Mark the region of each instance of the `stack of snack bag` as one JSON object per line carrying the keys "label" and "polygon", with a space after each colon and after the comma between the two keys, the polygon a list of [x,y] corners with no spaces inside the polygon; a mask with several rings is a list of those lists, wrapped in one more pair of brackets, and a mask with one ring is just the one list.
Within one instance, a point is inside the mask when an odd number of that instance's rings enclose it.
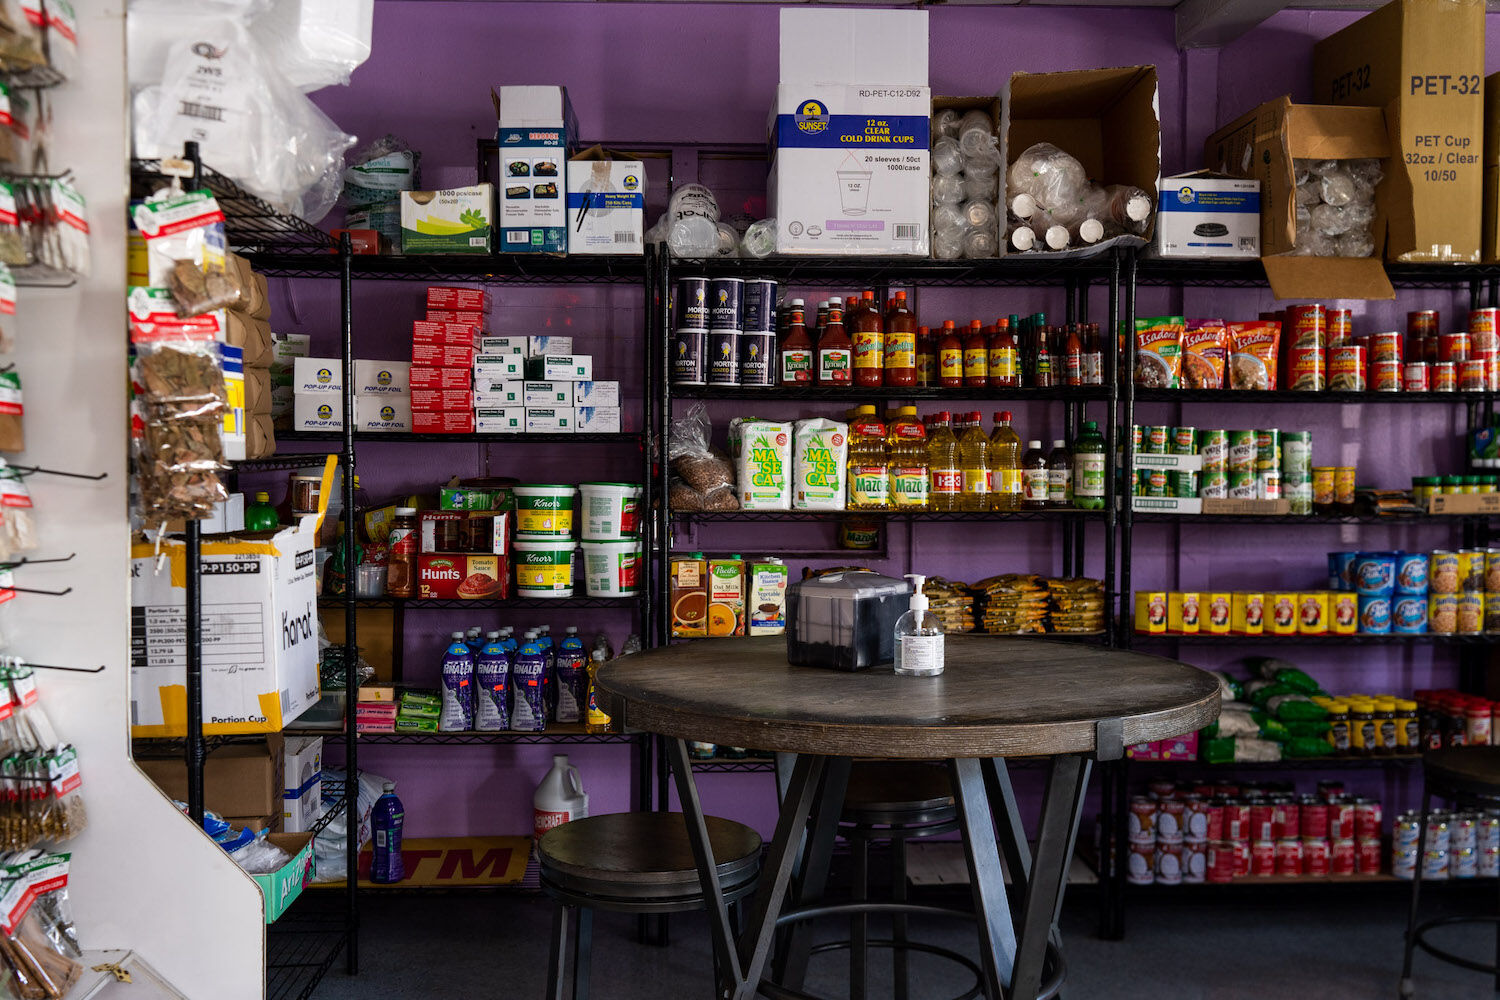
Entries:
{"label": "stack of snack bag", "polygon": [[973,632],[976,628],[975,595],[967,584],[948,580],[941,577],[929,577],[922,588],[930,600],[929,609],[939,620],[945,633]]}

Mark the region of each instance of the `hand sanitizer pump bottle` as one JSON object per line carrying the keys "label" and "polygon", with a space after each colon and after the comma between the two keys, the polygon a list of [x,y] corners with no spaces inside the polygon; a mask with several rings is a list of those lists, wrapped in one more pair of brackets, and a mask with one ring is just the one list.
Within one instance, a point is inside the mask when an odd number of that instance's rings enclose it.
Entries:
{"label": "hand sanitizer pump bottle", "polygon": [[944,636],[939,621],[929,610],[929,600],[922,590],[925,580],[924,575],[906,574],[907,578],[912,580],[915,589],[910,601],[909,610],[898,619],[895,626],[895,650],[894,671],[896,675],[931,676],[942,673],[944,666]]}

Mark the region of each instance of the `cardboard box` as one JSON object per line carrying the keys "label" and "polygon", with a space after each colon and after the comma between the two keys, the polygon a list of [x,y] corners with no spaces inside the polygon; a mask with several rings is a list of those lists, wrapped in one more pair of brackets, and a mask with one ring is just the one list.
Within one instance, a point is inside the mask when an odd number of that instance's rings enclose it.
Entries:
{"label": "cardboard box", "polygon": [[571,382],[592,380],[593,371],[591,355],[568,354],[546,354],[529,358],[525,362],[526,379]]}
{"label": "cardboard box", "polygon": [[620,382],[611,380],[605,381],[579,381],[573,383],[573,404],[577,407],[591,406],[596,407],[620,407]]}
{"label": "cardboard box", "polygon": [[273,832],[281,832],[282,815],[278,813],[261,817],[243,817],[223,816],[224,820],[234,829],[244,829],[258,833],[262,831]]}
{"label": "cardboard box", "polygon": [[418,597],[426,599],[506,599],[510,592],[510,578],[507,558],[502,555],[486,554],[418,554]]}
{"label": "cardboard box", "polygon": [[431,322],[456,323],[469,325],[478,328],[483,333],[488,327],[488,317],[485,313],[478,311],[441,310],[427,309],[424,320]]}
{"label": "cardboard box", "polygon": [[1162,760],[1161,740],[1147,743],[1136,744],[1126,748],[1126,755],[1128,759],[1145,760]]}
{"label": "cardboard box", "polygon": [[293,359],[293,376],[292,387],[295,393],[306,394],[319,393],[329,395],[339,395],[343,390],[342,361],[338,358],[298,357]]}
{"label": "cardboard box", "polygon": [[356,731],[361,732],[393,732],[398,714],[398,706],[393,703],[362,703],[356,707]]}
{"label": "cardboard box", "polygon": [[[281,814],[281,780],[277,752],[280,748],[279,738],[274,747],[265,742],[231,744],[221,747],[208,756],[204,768],[205,809],[221,815],[264,816]],[[177,801],[187,801],[187,771],[185,762],[180,754],[169,758],[137,758],[136,762],[141,771],[167,795]]]}
{"label": "cardboard box", "polygon": [[1500,514],[1500,494],[1434,494],[1429,501],[1429,512],[1433,514]]}
{"label": "cardboard box", "polygon": [[[780,11],[780,75],[769,126],[772,161],[767,184],[768,214],[779,219],[778,250],[783,253],[889,255],[928,255],[930,92],[928,88],[928,12],[789,8]],[[826,45],[834,38],[842,51],[880,52],[879,59],[828,59]]]}
{"label": "cardboard box", "polygon": [[475,412],[476,431],[480,433],[523,433],[526,428],[526,411],[524,406],[509,406],[500,408],[490,407],[477,408]]}
{"label": "cardboard box", "polygon": [[473,409],[474,404],[472,390],[466,389],[413,389],[411,397],[411,405],[413,412],[448,412]]}
{"label": "cardboard box", "polygon": [[504,354],[483,354],[476,356],[473,368],[473,377],[476,382],[487,382],[525,379],[525,359],[523,355],[512,353]]}
{"label": "cardboard box", "polygon": [[272,382],[269,370],[261,368],[243,368],[241,373],[243,382],[244,408],[247,415],[270,415],[272,403]]}
{"label": "cardboard box", "polygon": [[619,433],[621,429],[621,407],[575,407],[576,414],[575,433]]}
{"label": "cardboard box", "polygon": [[431,310],[456,310],[489,313],[492,308],[492,299],[489,292],[483,289],[458,286],[428,286],[426,293],[426,309]]}
{"label": "cardboard box", "polygon": [[1260,186],[1257,180],[1219,176],[1204,170],[1161,179],[1159,184],[1155,251],[1158,256],[1178,258],[1253,258],[1261,256],[1260,239]]}
{"label": "cardboard box", "polygon": [[481,336],[480,326],[461,323],[448,323],[419,320],[412,323],[412,343],[465,346],[478,349]]}
{"label": "cardboard box", "polygon": [[577,141],[577,123],[565,88],[548,86],[505,86],[491,92],[498,123],[496,137],[500,154],[500,241],[498,249],[504,252],[567,252],[568,246],[567,182],[563,165]]}
{"label": "cardboard box", "polygon": [[404,254],[486,254],[492,252],[494,233],[494,185],[481,183],[473,186],[435,191],[404,191],[400,193],[402,249]]}
{"label": "cardboard box", "polygon": [[1484,94],[1483,170],[1482,174],[1483,204],[1481,244],[1482,259],[1487,262],[1500,261],[1500,72],[1485,78]]}
{"label": "cardboard box", "polygon": [[468,369],[473,367],[476,352],[475,348],[466,346],[421,344],[412,343],[412,365],[414,369],[418,367],[444,367]]}
{"label": "cardboard box", "polygon": [[411,362],[399,361],[354,360],[355,391],[357,395],[372,396],[409,394]]}
{"label": "cardboard box", "polygon": [[[1050,142],[1079,159],[1088,175],[1108,184],[1130,184],[1147,191],[1157,191],[1160,174],[1160,125],[1157,114],[1158,80],[1154,65],[1047,73],[1013,73],[1003,96],[1001,148],[1009,164],[1029,147],[1040,142]],[[1153,229],[1142,235],[1151,240]]]}
{"label": "cardboard box", "polygon": [[460,537],[464,552],[508,556],[510,551],[510,512],[484,512],[470,511],[460,525]]}
{"label": "cardboard box", "polygon": [[516,354],[525,357],[527,353],[528,338],[523,336],[506,336],[502,337],[482,337],[480,348],[482,354],[487,355]]}
{"label": "cardboard box", "polygon": [[1265,500],[1253,499],[1207,498],[1202,501],[1202,513],[1209,514],[1282,516],[1290,514],[1290,501],[1286,499]]}
{"label": "cardboard box", "polygon": [[291,855],[290,860],[273,873],[251,876],[261,890],[265,901],[266,922],[270,924],[282,916],[301,893],[304,886],[312,882],[315,872],[315,862],[313,848],[313,835],[309,833],[272,833],[266,836],[268,841]]}
{"label": "cardboard box", "polygon": [[411,400],[409,396],[360,396],[355,398],[356,430],[361,432],[382,433],[402,433],[411,432],[413,428]]}
{"label": "cardboard box", "polygon": [[338,431],[343,429],[343,411],[340,397],[323,393],[295,393],[293,402],[292,431]]}
{"label": "cardboard box", "polygon": [[395,703],[395,686],[387,684],[362,684],[357,690],[357,702],[362,703]]}
{"label": "cardboard box", "polygon": [[322,815],[321,792],[323,737],[286,737],[283,750],[284,768],[282,803],[282,827],[286,833],[301,833],[309,830]]}
{"label": "cardboard box", "polygon": [[226,391],[226,403],[222,420],[222,434],[225,457],[232,462],[247,458],[246,398],[242,352],[237,348],[223,344],[217,344],[216,348],[219,355]]}
{"label": "cardboard box", "polygon": [[1483,177],[1485,5],[1479,0],[1395,0],[1314,45],[1312,78],[1314,99],[1332,104],[1374,107],[1384,111],[1392,149],[1384,178],[1377,189],[1376,244],[1388,261],[1479,261],[1481,222],[1473,209],[1482,203]]}
{"label": "cardboard box", "polygon": [[413,416],[413,431],[418,433],[466,434],[474,432],[474,415],[471,409],[459,412],[446,412],[414,411]]}
{"label": "cardboard box", "polygon": [[[1276,298],[1333,298],[1394,299],[1394,291],[1378,258],[1290,257],[1296,237],[1294,160],[1306,158],[1388,158],[1391,151],[1383,116],[1377,109],[1293,104],[1287,96],[1263,104],[1213,133],[1205,142],[1204,165],[1212,171],[1255,179],[1261,184],[1261,259]],[[1383,227],[1379,200],[1373,230],[1378,234]]]}
{"label": "cardboard box", "polygon": [[525,430],[529,433],[574,433],[577,412],[571,407],[529,407],[525,409],[526,417]]}
{"label": "cardboard box", "polygon": [[526,407],[552,407],[557,406],[570,407],[574,404],[571,383],[564,382],[528,381],[523,383],[523,402]]}
{"label": "cardboard box", "polygon": [[644,164],[637,160],[616,158],[597,145],[575,155],[567,164],[567,237],[569,254],[641,255],[644,251],[643,235],[646,180]]}
{"label": "cardboard box", "polygon": [[494,409],[521,406],[525,406],[525,382],[512,380],[504,381],[475,383],[474,406],[476,410]]}
{"label": "cardboard box", "polygon": [[243,349],[246,364],[253,367],[268,367],[274,359],[273,346],[274,338],[267,320],[256,319],[234,311],[220,314],[223,318],[221,342]]}
{"label": "cardboard box", "polygon": [[455,538],[457,534],[457,526],[465,519],[467,512],[452,510],[426,510],[418,512],[418,553],[424,553],[461,551],[463,547],[456,543],[447,545],[440,544],[444,535],[443,524],[452,525]]}
{"label": "cardboard box", "polygon": [[418,366],[410,370],[410,387],[413,391],[420,390],[467,390],[472,386],[472,376],[470,370],[463,368],[447,368],[424,366]]}
{"label": "cardboard box", "polygon": [[[307,515],[296,526],[283,528],[268,538],[205,540],[202,545],[203,657],[203,714],[205,735],[221,735],[279,731],[319,699],[315,554],[320,515]],[[143,541],[132,546],[132,734],[137,737],[182,737],[186,731],[183,605],[186,569],[183,542],[170,538],[160,545],[164,563],[157,572],[157,546]],[[325,471],[323,498],[330,494],[332,470]],[[236,809],[236,814],[265,813],[272,809]]]}
{"label": "cardboard box", "polygon": [[461,480],[455,477],[449,483],[439,489],[439,508],[445,510],[476,511],[482,512],[511,510],[514,506],[513,497],[510,492],[510,484],[515,480]]}
{"label": "cardboard box", "polygon": [[568,355],[573,353],[573,338],[568,336],[543,335],[545,336],[530,336],[526,338],[526,357],[533,358],[542,355]]}

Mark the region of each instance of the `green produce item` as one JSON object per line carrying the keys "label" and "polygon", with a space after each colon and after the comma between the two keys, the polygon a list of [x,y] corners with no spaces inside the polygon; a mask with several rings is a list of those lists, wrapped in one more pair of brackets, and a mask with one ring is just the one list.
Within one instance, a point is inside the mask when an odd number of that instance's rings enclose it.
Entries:
{"label": "green produce item", "polygon": [[1283,742],[1291,738],[1292,734],[1282,722],[1273,716],[1262,711],[1252,712],[1252,717],[1259,727],[1259,737],[1278,742]]}
{"label": "green produce item", "polygon": [[1326,710],[1303,694],[1282,694],[1271,698],[1266,702],[1264,707],[1273,713],[1283,722],[1295,720],[1325,720],[1327,716]]}
{"label": "green produce item", "polygon": [[1235,737],[1222,737],[1208,740],[1200,744],[1202,759],[1212,764],[1219,764],[1232,763],[1235,758]]}
{"label": "green produce item", "polygon": [[1270,700],[1296,693],[1290,688],[1274,683],[1268,682],[1249,696],[1251,703],[1258,707],[1265,707]]}
{"label": "green produce item", "polygon": [[1312,694],[1319,693],[1321,689],[1317,681],[1303,671],[1294,667],[1289,667],[1276,671],[1275,680],[1277,684],[1303,694]]}
{"label": "green produce item", "polygon": [[1216,721],[1208,726],[1199,731],[1200,736],[1200,740],[1209,739],[1213,739],[1217,737],[1219,733],[1219,723]]}
{"label": "green produce item", "polygon": [[1326,739],[1311,737],[1296,737],[1283,743],[1283,752],[1287,757],[1300,758],[1313,758],[1325,756],[1333,752],[1333,748]]}
{"label": "green produce item", "polygon": [[1295,738],[1314,738],[1323,739],[1326,743],[1326,736],[1332,726],[1327,721],[1307,720],[1293,720],[1283,723],[1286,730]]}

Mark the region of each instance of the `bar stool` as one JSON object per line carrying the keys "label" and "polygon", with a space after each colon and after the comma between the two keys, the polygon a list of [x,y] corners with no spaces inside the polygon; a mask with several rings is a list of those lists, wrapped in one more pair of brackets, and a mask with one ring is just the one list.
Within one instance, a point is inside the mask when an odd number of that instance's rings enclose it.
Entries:
{"label": "bar stool", "polygon": [[1478,922],[1500,924],[1500,914],[1443,917],[1418,923],[1419,894],[1432,798],[1436,796],[1458,805],[1500,807],[1500,746],[1437,749],[1424,755],[1422,765],[1424,786],[1422,810],[1418,836],[1418,856],[1412,884],[1400,993],[1403,998],[1413,997],[1412,962],[1415,949],[1419,947],[1440,961],[1495,976],[1495,990],[1500,993],[1500,933],[1497,933],[1495,963],[1488,964],[1470,959],[1434,946],[1425,939],[1426,933],[1435,927]]}
{"label": "bar stool", "polygon": [[[838,831],[850,846],[853,862],[850,896],[856,905],[869,900],[869,848],[872,841],[890,841],[891,848],[892,903],[907,903],[907,842],[948,834],[958,829],[957,809],[946,769],[939,765],[919,763],[856,763],[851,769]],[[872,945],[891,947],[895,1000],[907,1000],[909,988],[908,951],[930,949],[911,946],[906,913],[893,909],[891,940],[871,942],[868,935],[868,913],[856,910],[850,920],[850,1000],[863,1000],[867,990],[867,950]],[[842,941],[815,950],[844,946]]]}
{"label": "bar stool", "polygon": [[[704,907],[701,886],[682,813],[643,812],[598,815],[573,821],[546,832],[538,842],[541,889],[557,902],[551,944],[547,994],[550,1000],[563,1000],[570,924],[574,940],[572,1000],[586,1000],[588,994],[593,909],[640,914],[656,914],[694,910]],[[757,881],[762,841],[753,829],[727,819],[705,817],[713,854],[726,901],[732,905],[752,891]]]}

